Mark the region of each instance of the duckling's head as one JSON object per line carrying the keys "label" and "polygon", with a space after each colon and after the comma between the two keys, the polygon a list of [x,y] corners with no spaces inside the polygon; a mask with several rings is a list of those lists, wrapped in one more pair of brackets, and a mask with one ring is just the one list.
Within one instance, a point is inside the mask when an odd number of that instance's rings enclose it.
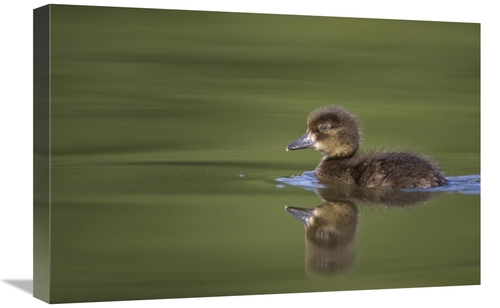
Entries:
{"label": "duckling's head", "polygon": [[296,150],[300,149],[313,148],[327,156],[337,158],[349,157],[355,154],[360,144],[360,134],[358,122],[354,116],[343,108],[336,106],[327,106],[315,110],[310,113],[307,120],[308,129],[305,134],[289,145],[287,146],[286,150]]}

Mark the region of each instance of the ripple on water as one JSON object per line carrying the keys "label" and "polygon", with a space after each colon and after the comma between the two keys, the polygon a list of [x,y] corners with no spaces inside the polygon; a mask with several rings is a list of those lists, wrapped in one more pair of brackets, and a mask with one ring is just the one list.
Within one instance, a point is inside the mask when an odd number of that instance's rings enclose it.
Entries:
{"label": "ripple on water", "polygon": [[[446,177],[447,185],[423,189],[403,189],[407,191],[430,191],[443,192],[467,194],[480,194],[480,175],[466,175],[462,176],[452,176]],[[287,185],[290,186],[299,187],[308,190],[313,190],[325,187],[318,180],[314,172],[315,171],[308,171],[300,175],[296,175],[289,177],[281,177],[276,179],[276,181],[282,183],[275,186],[278,188],[283,188]]]}
{"label": "ripple on water", "polygon": [[284,177],[276,178],[276,182],[284,183],[276,185],[276,187],[281,188],[287,187],[286,185],[303,188],[307,190],[314,190],[317,188],[321,188],[326,187],[320,183],[316,177],[314,171],[309,171],[304,173],[301,175],[294,175],[290,177]]}

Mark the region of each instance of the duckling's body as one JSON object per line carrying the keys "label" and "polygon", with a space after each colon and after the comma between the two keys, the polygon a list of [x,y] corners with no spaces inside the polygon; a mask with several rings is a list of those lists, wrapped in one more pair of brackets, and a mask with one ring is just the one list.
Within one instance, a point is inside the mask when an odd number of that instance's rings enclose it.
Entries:
{"label": "duckling's body", "polygon": [[390,188],[425,188],[439,186],[446,184],[446,180],[436,165],[422,157],[406,152],[386,151],[378,152],[374,151],[363,155],[355,155],[359,147],[360,141],[360,134],[358,124],[354,116],[342,108],[335,106],[328,106],[312,111],[308,118],[308,129],[306,133],[287,147],[287,150],[292,150],[308,148],[314,148],[325,155],[316,169],[316,174],[320,179],[337,180],[354,185],[367,187]]}
{"label": "duckling's body", "polygon": [[339,180],[348,184],[366,187],[393,188],[425,188],[444,185],[445,181],[437,167],[422,158],[412,154],[404,152],[373,152],[360,156],[355,156],[342,159],[329,158],[325,156],[316,169],[316,173],[319,177],[331,180]]}

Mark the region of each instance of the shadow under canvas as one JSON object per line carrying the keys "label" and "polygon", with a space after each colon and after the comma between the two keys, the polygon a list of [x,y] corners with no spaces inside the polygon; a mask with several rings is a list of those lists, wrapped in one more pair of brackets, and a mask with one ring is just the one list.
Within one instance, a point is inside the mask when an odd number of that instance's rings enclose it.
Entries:
{"label": "shadow under canvas", "polygon": [[30,294],[33,294],[33,280],[14,279],[12,279],[7,280],[2,280],[6,283],[18,288],[19,289],[26,292]]}

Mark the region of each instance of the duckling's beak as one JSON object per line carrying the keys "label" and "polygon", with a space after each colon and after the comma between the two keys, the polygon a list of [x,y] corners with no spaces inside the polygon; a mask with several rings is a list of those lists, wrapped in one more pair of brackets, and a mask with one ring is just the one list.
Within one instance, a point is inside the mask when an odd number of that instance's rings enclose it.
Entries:
{"label": "duckling's beak", "polygon": [[307,131],[306,133],[286,147],[286,151],[292,150],[305,149],[314,147],[314,142],[311,140],[309,131],[308,133]]}
{"label": "duckling's beak", "polygon": [[312,209],[308,209],[300,208],[295,207],[285,206],[285,210],[297,219],[307,226],[308,225],[308,221],[310,217],[314,216],[314,213]]}

